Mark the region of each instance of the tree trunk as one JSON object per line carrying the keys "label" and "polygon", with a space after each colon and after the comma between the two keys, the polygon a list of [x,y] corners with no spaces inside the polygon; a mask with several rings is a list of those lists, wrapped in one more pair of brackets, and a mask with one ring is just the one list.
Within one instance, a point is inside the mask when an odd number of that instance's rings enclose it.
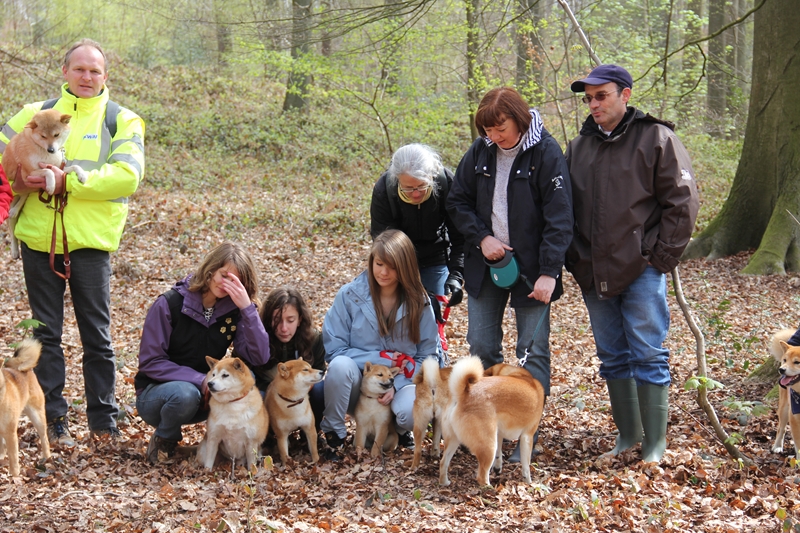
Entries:
{"label": "tree trunk", "polygon": [[478,132],[475,123],[475,116],[480,96],[478,87],[479,81],[475,75],[478,72],[479,36],[478,16],[480,4],[480,0],[465,0],[467,27],[467,97],[469,109],[469,122],[472,139],[478,138]]}
{"label": "tree trunk", "polygon": [[[545,77],[544,68],[545,61],[543,47],[536,31],[528,31],[526,27],[531,26],[537,28],[544,15],[544,0],[518,0],[518,6],[520,13],[520,23],[515,35],[516,41],[516,72],[515,77],[516,87],[527,96],[534,96],[526,93],[534,92],[538,94],[542,92]],[[530,92],[529,82],[534,82],[535,88]],[[539,100],[536,97],[533,101]]]}
{"label": "tree trunk", "polygon": [[310,76],[306,67],[302,63],[302,59],[309,51],[310,32],[309,27],[311,15],[312,0],[292,0],[292,11],[293,21],[291,54],[292,58],[292,65],[287,86],[287,90],[283,107],[284,111],[291,109],[301,109],[305,104],[304,98],[307,88],[310,83]]}
{"label": "tree trunk", "polygon": [[[727,90],[731,78],[726,74],[725,67],[729,62],[728,58],[729,54],[727,48],[729,32],[725,31],[709,41],[708,52],[709,59],[708,68],[707,113],[707,130],[712,136],[719,137],[724,136],[724,117],[726,113]],[[726,24],[725,9],[727,0],[709,0],[709,35],[721,29]]]}
{"label": "tree trunk", "polygon": [[691,242],[684,253],[685,258],[704,257],[714,259],[749,249],[758,248],[743,273],[754,274],[769,274],[800,270],[799,225],[788,213],[798,216],[800,209],[800,103],[796,97],[796,90],[800,83],[800,12],[796,8],[796,0],[768,0],[755,14],[752,85],[746,131],[742,154],[729,196],[719,213],[704,231]]}

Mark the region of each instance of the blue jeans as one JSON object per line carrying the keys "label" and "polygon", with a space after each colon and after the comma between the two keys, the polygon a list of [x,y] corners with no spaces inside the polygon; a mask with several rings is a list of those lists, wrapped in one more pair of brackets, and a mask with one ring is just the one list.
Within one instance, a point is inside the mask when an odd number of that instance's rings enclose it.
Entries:
{"label": "blue jeans", "polygon": [[[96,430],[116,427],[118,408],[115,398],[116,359],[112,348],[110,332],[110,257],[108,252],[92,249],[80,249],[70,252],[71,274],[69,281],[70,292],[83,350],[82,364],[86,401],[86,410],[89,429]],[[67,282],[52,272],[49,265],[49,253],[33,251],[22,242],[21,251],[26,286],[33,318],[45,324],[33,330],[33,336],[42,343],[42,353],[35,372],[44,393],[46,402],[46,417],[48,421],[67,414],[68,406],[63,394],[65,383],[66,365],[61,344],[64,316],[64,299]],[[55,264],[59,271],[64,272],[63,255],[56,255]]]}
{"label": "blue jeans", "polygon": [[634,378],[638,385],[649,384],[667,387],[670,383],[669,351],[662,346],[671,323],[666,297],[666,276],[651,265],[646,270],[628,287],[619,295],[609,298],[599,298],[594,290],[582,293],[587,307],[600,361],[600,374],[605,380]]}
{"label": "blue jeans", "polygon": [[192,383],[181,381],[173,381],[164,383],[148,385],[137,397],[136,405],[139,416],[147,423],[156,428],[154,434],[164,439],[179,442],[182,438],[181,426],[201,422],[207,418],[208,412],[201,409],[202,403],[202,395],[199,389]]}
{"label": "blue jeans", "polygon": [[445,283],[449,275],[449,268],[445,265],[440,265],[436,266],[431,266],[420,269],[420,275],[423,286],[426,290],[431,292],[436,295],[444,295],[444,289]]}
{"label": "blue jeans", "polygon": [[[503,317],[510,294],[509,290],[499,288],[491,281],[488,271],[478,296],[468,295],[468,327],[467,340],[470,346],[470,354],[477,356],[481,359],[485,368],[504,362],[502,350],[503,331],[502,327]],[[549,338],[550,331],[549,306],[537,305],[530,307],[514,307],[517,330],[516,357],[522,359],[542,317],[542,323],[537,333],[533,347],[524,366],[544,387],[545,395],[550,395],[550,361]]]}

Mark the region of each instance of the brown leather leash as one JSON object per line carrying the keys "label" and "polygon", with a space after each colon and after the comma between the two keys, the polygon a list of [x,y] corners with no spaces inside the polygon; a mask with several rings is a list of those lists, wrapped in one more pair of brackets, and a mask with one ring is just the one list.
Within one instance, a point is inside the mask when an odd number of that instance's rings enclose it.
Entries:
{"label": "brown leather leash", "polygon": [[[48,208],[54,210],[54,218],[49,259],[50,268],[56,275],[65,280],[69,280],[71,273],[71,262],[69,258],[68,241],[64,223],[64,210],[68,202],[68,194],[66,190],[66,183],[64,183],[64,191],[60,194],[47,195],[43,189],[39,191],[39,200],[47,205]],[[62,239],[63,253],[64,273],[57,271],[55,267],[55,258],[58,217],[60,213],[61,217]],[[62,160],[61,169],[63,171],[66,161]]]}

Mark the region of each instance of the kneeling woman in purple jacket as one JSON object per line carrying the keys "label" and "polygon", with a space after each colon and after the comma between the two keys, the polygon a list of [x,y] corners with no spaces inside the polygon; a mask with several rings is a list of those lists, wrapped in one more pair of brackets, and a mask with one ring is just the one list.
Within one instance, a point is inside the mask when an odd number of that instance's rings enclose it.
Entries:
{"label": "kneeling woman in purple jacket", "polygon": [[143,420],[156,428],[148,446],[145,458],[151,464],[157,463],[159,450],[171,456],[182,437],[181,426],[206,420],[208,412],[203,409],[203,398],[207,391],[204,380],[209,369],[205,357],[223,358],[232,342],[238,356],[253,365],[265,365],[270,357],[268,337],[253,300],[257,293],[257,279],[255,267],[248,253],[241,246],[231,243],[223,243],[210,252],[195,273],[176,283],[173,288],[159,296],[149,310],[144,323],[139,354],[139,370],[135,378],[138,414]]}

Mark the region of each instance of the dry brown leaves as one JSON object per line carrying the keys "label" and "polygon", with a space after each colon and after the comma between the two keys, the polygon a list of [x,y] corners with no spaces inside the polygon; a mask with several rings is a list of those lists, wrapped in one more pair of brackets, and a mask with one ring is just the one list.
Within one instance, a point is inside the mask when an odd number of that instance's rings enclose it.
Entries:
{"label": "dry brown leaves", "polygon": [[[383,462],[348,454],[343,461],[309,465],[305,447],[293,444],[294,465],[262,465],[255,473],[239,468],[231,474],[229,462],[209,473],[183,457],[150,468],[141,458],[152,430],[135,416],[133,382],[142,319],[154,298],[197,265],[207,251],[226,237],[238,239],[250,249],[261,271],[261,291],[289,282],[308,295],[318,327],[338,288],[362,270],[369,247],[365,228],[353,238],[287,218],[276,201],[254,190],[217,191],[214,198],[143,188],[136,194],[121,250],[113,256],[113,340],[119,359],[117,396],[128,417],[119,424],[124,437],[118,442],[94,441],[88,436],[82,399],[81,342],[68,305],[64,339],[69,375],[65,394],[72,407],[72,426],[80,444],[73,450],[57,450],[47,464],[37,467],[38,441],[27,419],[21,423],[23,476],[9,479],[5,462],[0,463],[0,532],[120,531],[124,532],[255,531],[316,532],[557,531],[778,531],[784,516],[796,522],[800,514],[797,473],[787,454],[777,455],[769,451],[776,424],[774,413],[750,419],[744,427],[722,404],[726,399],[763,400],[767,389],[746,383],[745,376],[766,357],[766,339],[777,328],[797,326],[797,276],[740,276],[747,254],[712,262],[692,261],[681,266],[684,289],[706,337],[710,374],[727,387],[710,395],[727,430],[743,435],[742,449],[757,465],[742,469],[730,459],[712,433],[691,392],[681,387],[696,371],[694,340],[674,300],[669,347],[672,353],[673,380],[668,451],[661,466],[643,465],[636,449],[612,461],[597,460],[613,445],[614,435],[605,385],[599,377],[587,315],[574,282],[566,275],[566,295],[553,306],[551,335],[553,383],[544,418],[532,485],[523,485],[518,467],[511,465],[492,477],[493,489],[481,489],[474,480],[476,460],[461,449],[451,465],[452,486],[441,490],[437,484],[438,464],[426,455],[420,471],[410,472],[410,452],[390,453]],[[29,314],[20,264],[5,257],[0,284],[5,312],[0,318],[0,331],[9,344],[21,338],[14,326]],[[453,310],[448,333],[453,357],[466,355],[466,305]],[[263,220],[248,224],[241,214],[260,201]],[[202,436],[202,425],[188,430],[184,443],[191,444]],[[509,316],[505,347],[514,346],[513,319]],[[292,203],[292,193],[277,200]]]}

